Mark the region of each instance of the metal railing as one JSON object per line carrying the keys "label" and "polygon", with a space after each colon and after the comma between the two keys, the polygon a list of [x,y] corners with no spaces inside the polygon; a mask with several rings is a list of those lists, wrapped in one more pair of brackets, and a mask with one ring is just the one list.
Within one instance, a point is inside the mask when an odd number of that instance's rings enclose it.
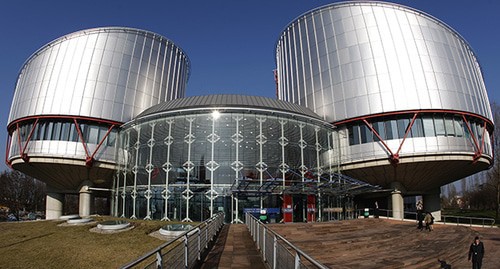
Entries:
{"label": "metal railing", "polygon": [[[466,217],[465,216],[441,215],[441,221],[436,222],[438,223],[449,224],[453,224],[465,226],[470,226],[475,225],[484,227],[488,226],[493,227],[495,223],[495,219],[493,218]],[[384,218],[388,218],[392,217],[392,210],[384,209],[378,209],[378,216]],[[409,220],[417,220],[417,213],[415,212],[403,211],[404,219]],[[370,209],[370,215],[374,214],[374,209]],[[362,211],[359,215],[363,215]]]}
{"label": "metal railing", "polygon": [[[475,225],[479,225],[483,227],[488,226],[493,227],[495,223],[495,219],[491,218],[486,218],[468,217],[460,216],[442,215],[441,218],[442,218],[442,222],[446,224],[450,224],[452,223],[457,225],[466,225],[470,226]],[[485,224],[488,223],[490,224]]]}
{"label": "metal railing", "polygon": [[[387,209],[378,209],[378,215],[379,217],[388,218],[393,218],[393,210]],[[403,219],[416,220],[417,220],[417,212],[407,211],[403,211]],[[375,209],[370,209],[370,213],[373,212],[375,212]]]}
{"label": "metal railing", "polygon": [[188,231],[152,250],[136,260],[125,265],[121,268],[192,268],[200,262],[203,255],[208,249],[209,244],[215,237],[224,224],[224,213],[220,213],[197,225]]}
{"label": "metal railing", "polygon": [[302,268],[328,268],[328,267],[315,260],[280,235],[273,231],[251,214],[247,213],[245,216],[245,222],[256,245],[262,256],[264,261],[268,264],[271,269],[282,268],[293,268],[297,269]]}

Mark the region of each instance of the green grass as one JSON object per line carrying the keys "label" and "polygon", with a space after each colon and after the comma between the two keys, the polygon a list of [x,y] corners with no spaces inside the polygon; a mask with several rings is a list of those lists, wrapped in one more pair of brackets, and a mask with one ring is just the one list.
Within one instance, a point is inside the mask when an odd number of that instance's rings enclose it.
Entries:
{"label": "green grass", "polygon": [[[3,237],[0,241],[0,268],[117,268],[139,257],[163,243],[163,241],[148,235],[148,234],[161,228],[167,222],[155,221],[129,220],[134,227],[132,230],[111,234],[101,234],[88,231],[97,225],[71,226],[62,227],[58,225],[63,221],[4,222],[0,223],[0,233]],[[93,217],[97,221],[116,219],[109,217]]]}

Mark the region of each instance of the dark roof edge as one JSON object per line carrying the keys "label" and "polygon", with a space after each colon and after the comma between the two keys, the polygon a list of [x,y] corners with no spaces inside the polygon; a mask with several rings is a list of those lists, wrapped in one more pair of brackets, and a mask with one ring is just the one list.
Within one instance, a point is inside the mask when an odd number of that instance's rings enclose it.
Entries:
{"label": "dark roof edge", "polygon": [[230,109],[269,111],[273,111],[285,113],[291,113],[321,121],[323,121],[322,118],[310,109],[300,105],[280,100],[267,97],[233,94],[218,94],[214,95],[206,95],[181,98],[176,99],[161,103],[151,107],[140,113],[133,121],[149,118],[159,114],[172,113],[183,111],[197,111],[213,109],[219,110]]}

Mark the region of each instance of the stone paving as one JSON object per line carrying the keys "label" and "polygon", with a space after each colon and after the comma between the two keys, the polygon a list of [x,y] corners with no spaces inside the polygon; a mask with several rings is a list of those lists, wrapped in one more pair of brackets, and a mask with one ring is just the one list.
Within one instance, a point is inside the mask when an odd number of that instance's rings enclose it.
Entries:
{"label": "stone paving", "polygon": [[[473,228],[460,226],[440,225],[434,225],[434,232],[416,230],[416,223],[411,222],[381,219],[359,219],[357,220],[317,223],[270,224],[267,226],[280,234],[308,254],[327,266],[333,268],[416,268],[420,269],[435,268],[441,268],[439,260],[444,261],[454,269],[471,268],[471,264],[467,259],[468,248],[474,237],[479,234],[485,246],[486,253],[483,263],[483,269],[500,268],[500,228]],[[232,224],[224,226],[213,248],[200,268],[266,268],[246,226],[242,224]]]}
{"label": "stone paving", "polygon": [[291,242],[314,258],[331,268],[440,268],[439,260],[444,261],[453,268],[471,268],[471,264],[467,260],[468,248],[475,235],[480,235],[485,245],[486,253],[483,263],[483,268],[500,268],[500,229],[494,228],[472,228],[459,226],[435,225],[433,232],[417,230],[415,223],[381,219],[361,219],[355,220],[324,223],[309,223],[277,224],[269,225],[269,227],[283,236]]}

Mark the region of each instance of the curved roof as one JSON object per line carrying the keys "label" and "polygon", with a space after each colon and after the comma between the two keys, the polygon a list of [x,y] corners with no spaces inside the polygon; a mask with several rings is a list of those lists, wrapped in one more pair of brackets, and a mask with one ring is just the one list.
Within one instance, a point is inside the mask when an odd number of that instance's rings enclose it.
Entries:
{"label": "curved roof", "polygon": [[338,8],[347,6],[364,5],[379,6],[383,6],[407,11],[412,12],[417,15],[431,20],[449,30],[466,44],[466,45],[474,55],[476,58],[474,51],[470,45],[464,37],[454,29],[450,26],[441,20],[427,13],[412,7],[406,6],[401,4],[376,0],[353,0],[351,1],[345,1],[330,3],[310,10],[303,13],[294,19],[284,27],[278,39],[275,44],[275,54],[280,40],[284,33],[291,25],[295,23],[302,18],[309,16],[326,9],[334,8]]}
{"label": "curved roof", "polygon": [[188,79],[190,75],[191,63],[189,58],[185,51],[181,48],[175,43],[171,40],[163,36],[153,32],[136,28],[116,26],[103,26],[105,27],[100,27],[85,29],[70,33],[51,41],[40,48],[31,55],[24,63],[21,69],[21,73],[24,68],[32,59],[43,51],[55,44],[62,42],[66,40],[81,36],[104,32],[119,32],[132,33],[136,34],[141,35],[162,41],[168,42],[172,44],[184,54],[186,58],[188,69],[187,73]]}
{"label": "curved roof", "polygon": [[137,119],[151,115],[167,112],[172,112],[182,110],[198,110],[214,108],[224,109],[226,108],[255,109],[281,111],[279,112],[298,114],[320,120],[323,119],[311,110],[303,106],[284,101],[265,97],[230,94],[219,94],[217,95],[210,95],[189,97],[176,99],[158,104],[147,109],[141,113],[136,117]]}

